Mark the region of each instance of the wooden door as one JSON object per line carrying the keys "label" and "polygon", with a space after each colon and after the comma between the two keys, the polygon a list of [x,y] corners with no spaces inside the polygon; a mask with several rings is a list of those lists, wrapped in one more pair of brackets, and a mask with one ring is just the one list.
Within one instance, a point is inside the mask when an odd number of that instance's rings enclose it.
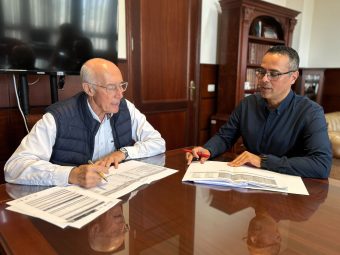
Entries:
{"label": "wooden door", "polygon": [[135,104],[147,117],[149,121],[162,135],[166,141],[168,150],[198,143],[196,139],[198,130],[197,123],[197,108],[199,69],[199,55],[201,4],[201,0],[127,0],[127,42],[128,74],[129,83],[133,88],[133,99]]}

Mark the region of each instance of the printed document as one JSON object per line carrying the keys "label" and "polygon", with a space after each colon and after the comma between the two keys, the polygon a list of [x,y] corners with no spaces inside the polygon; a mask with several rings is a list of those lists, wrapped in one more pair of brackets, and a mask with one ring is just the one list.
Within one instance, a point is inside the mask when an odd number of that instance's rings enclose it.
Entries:
{"label": "printed document", "polygon": [[154,181],[158,180],[177,172],[177,170],[172,169],[161,166],[155,165],[133,160],[131,160],[124,163],[120,164],[118,170],[113,167],[109,168],[109,174],[105,176],[108,182],[102,181],[102,184],[97,187],[89,189],[94,192],[108,197],[117,198],[122,196],[128,193],[145,184],[149,184]]}
{"label": "printed document", "polygon": [[203,164],[196,162],[192,162],[188,168],[182,180],[183,181],[189,181],[198,183],[227,186],[243,188],[256,189],[297,194],[308,195],[308,192],[301,178],[301,177],[276,173],[274,172],[247,166],[233,167],[227,165],[227,162],[211,161],[207,161]]}
{"label": "printed document", "polygon": [[63,187],[54,187],[28,195],[18,199],[8,202],[9,206],[6,209],[42,219],[63,228],[68,226],[80,228],[111,208],[121,201],[118,198],[131,192],[141,186],[163,178],[177,172],[177,170],[172,169],[161,166],[149,164],[138,161],[131,160],[120,164],[118,169],[110,168],[106,178],[108,182],[103,182],[97,187],[90,189],[85,189],[75,185]]}
{"label": "printed document", "polygon": [[79,189],[75,186],[68,186],[66,187],[53,187],[6,203],[12,206],[6,208],[6,209],[42,219],[63,228],[69,226],[79,228],[91,221],[121,201],[117,199],[111,199],[101,196],[100,196],[85,189]]}

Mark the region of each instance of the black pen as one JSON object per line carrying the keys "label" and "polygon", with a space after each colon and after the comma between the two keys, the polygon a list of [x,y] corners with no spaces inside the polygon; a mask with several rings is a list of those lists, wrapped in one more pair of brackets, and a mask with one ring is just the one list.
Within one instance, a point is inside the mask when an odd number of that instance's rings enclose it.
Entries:
{"label": "black pen", "polygon": [[[100,172],[97,172],[101,178],[105,180],[107,183],[108,181],[105,176],[104,173]],[[93,160],[88,160],[88,163],[93,165],[95,164],[91,161]]]}

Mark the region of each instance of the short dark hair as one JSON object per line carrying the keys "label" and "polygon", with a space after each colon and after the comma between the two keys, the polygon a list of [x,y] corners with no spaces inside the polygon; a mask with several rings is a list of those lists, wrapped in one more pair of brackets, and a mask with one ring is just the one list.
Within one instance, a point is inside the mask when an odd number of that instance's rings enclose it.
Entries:
{"label": "short dark hair", "polygon": [[299,64],[300,60],[298,53],[292,48],[284,45],[276,45],[267,50],[268,51],[264,54],[277,54],[284,55],[289,57],[289,62],[291,70],[295,70],[296,72],[299,68]]}

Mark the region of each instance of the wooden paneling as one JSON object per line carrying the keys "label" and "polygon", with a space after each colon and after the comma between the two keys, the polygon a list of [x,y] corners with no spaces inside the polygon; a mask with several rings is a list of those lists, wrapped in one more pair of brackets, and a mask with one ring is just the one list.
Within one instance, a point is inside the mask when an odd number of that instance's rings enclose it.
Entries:
{"label": "wooden paneling", "polygon": [[0,109],[0,155],[0,183],[4,183],[3,172],[3,167],[5,163],[20,143],[22,139],[26,134],[22,118],[19,112],[16,108],[11,109],[6,108],[4,109]]}
{"label": "wooden paneling", "polygon": [[0,108],[3,107],[7,107],[9,104],[9,92],[8,94],[9,86],[9,78],[8,80],[9,75],[2,74],[1,76],[0,74],[0,86],[1,90],[0,97]]}
{"label": "wooden paneling", "polygon": [[163,112],[157,113],[147,114],[147,118],[149,122],[153,125],[153,127],[159,131],[166,142],[166,149],[169,150],[180,147],[184,147],[186,145],[185,141],[187,140],[185,136],[186,132],[185,127],[186,129],[185,121],[187,117],[186,115],[186,111],[175,111],[173,112]]}
{"label": "wooden paneling", "polygon": [[324,83],[323,90],[322,105],[324,109],[325,112],[329,112],[340,111],[340,78],[339,80],[340,74],[340,68],[334,68],[330,69],[326,69],[324,75]]}
{"label": "wooden paneling", "polygon": [[4,146],[0,146],[0,158],[2,159],[7,156],[8,147],[10,144],[11,137],[5,132],[4,132],[10,125],[10,121],[8,109],[4,111],[0,111],[0,138],[1,144]]}
{"label": "wooden paneling", "polygon": [[198,145],[204,145],[211,137],[210,133],[210,129],[202,129],[204,130],[200,130],[199,133],[199,138]]}
{"label": "wooden paneling", "polygon": [[[200,94],[198,114],[199,114],[199,119],[198,130],[199,128],[198,137],[198,144],[203,145],[210,137],[210,121],[211,117],[216,111],[216,101],[217,79],[217,74],[218,66],[210,64],[200,64],[200,85],[199,90]],[[215,84],[215,92],[208,92],[208,84]]]}
{"label": "wooden paneling", "polygon": [[141,58],[143,62],[147,64],[141,66],[141,81],[142,101],[146,103],[150,101],[161,101],[186,100],[188,97],[187,78],[188,50],[188,25],[188,17],[189,1],[176,1],[175,6],[172,0],[150,0],[144,1],[141,5],[141,34],[143,35],[141,39]]}
{"label": "wooden paneling", "polygon": [[215,112],[216,100],[215,98],[205,98],[201,100],[200,105],[200,109],[199,113],[200,113],[199,123],[200,131],[203,129],[204,130],[208,130],[210,127],[211,117],[214,112]]}
{"label": "wooden paneling", "polygon": [[128,64],[126,60],[120,59],[119,58],[118,66],[122,74],[124,82],[125,81],[127,81],[129,82],[128,88],[124,93],[124,97],[131,101],[132,101],[133,97],[133,85],[132,87],[130,81],[128,81],[128,68]]}
{"label": "wooden paneling", "polygon": [[209,84],[213,84],[217,85],[218,73],[218,66],[214,64],[201,64],[200,67],[200,94],[201,98],[215,98],[217,94],[217,87],[215,87],[215,91],[213,92],[209,92],[208,90],[208,86]]}

